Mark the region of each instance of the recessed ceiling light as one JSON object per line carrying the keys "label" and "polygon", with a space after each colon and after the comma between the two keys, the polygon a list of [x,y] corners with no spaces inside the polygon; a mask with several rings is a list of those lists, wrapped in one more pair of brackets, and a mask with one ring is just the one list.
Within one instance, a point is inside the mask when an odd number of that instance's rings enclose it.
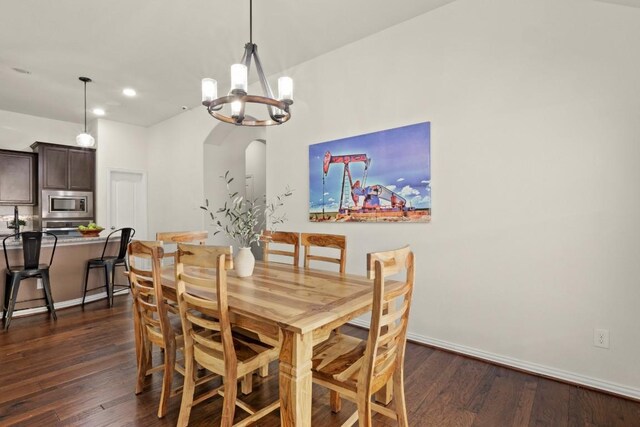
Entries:
{"label": "recessed ceiling light", "polygon": [[132,97],[136,96],[136,94],[137,94],[135,90],[131,88],[124,88],[122,92],[125,96]]}
{"label": "recessed ceiling light", "polygon": [[92,111],[94,115],[99,116],[104,116],[105,114],[105,110],[101,108],[94,108]]}
{"label": "recessed ceiling light", "polygon": [[18,73],[25,74],[30,74],[32,73],[28,70],[16,67],[12,68],[12,69]]}

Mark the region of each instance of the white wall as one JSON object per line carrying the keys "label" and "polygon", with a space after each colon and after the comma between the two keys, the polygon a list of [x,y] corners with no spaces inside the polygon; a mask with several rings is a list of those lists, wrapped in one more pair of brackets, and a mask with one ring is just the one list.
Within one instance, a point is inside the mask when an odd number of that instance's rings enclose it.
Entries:
{"label": "white wall", "polygon": [[[236,127],[222,124],[211,133],[204,146],[203,166],[204,174],[204,190],[205,198],[209,200],[211,208],[214,212],[228,200],[228,193],[225,182],[219,178],[229,171],[229,177],[235,179],[230,185],[231,190],[245,196],[245,178],[247,171],[247,167],[255,169],[257,161],[254,154],[249,156],[248,166],[246,154],[248,150],[254,140],[265,137],[265,128]],[[209,244],[229,245],[234,243],[223,234],[213,235],[216,229],[211,220],[205,216],[204,225],[210,236]],[[235,252],[239,249],[235,244]]]}
{"label": "white wall", "polygon": [[[247,188],[249,185],[253,186],[253,199],[257,199],[261,204],[267,195],[267,146],[264,140],[255,139],[250,143],[245,151],[245,171],[247,176],[251,175],[251,183],[247,182]],[[255,245],[251,249],[255,258],[261,261],[262,257],[262,247]],[[260,225],[264,220],[264,214],[259,216]],[[266,135],[266,129],[263,129],[263,135]],[[250,196],[249,191],[247,191],[247,197]]]}
{"label": "white wall", "polygon": [[[147,128],[115,122],[103,119],[98,119],[95,127],[96,131],[94,135],[97,143],[96,151],[96,222],[101,225],[108,226],[109,215],[107,202],[109,189],[109,170],[114,169],[147,173],[148,146],[147,141]],[[138,238],[148,238],[146,230],[136,230]]]}
{"label": "white wall", "polygon": [[148,128],[149,155],[148,159],[149,181],[148,207],[149,217],[149,236],[153,237],[157,231],[174,231],[202,229],[204,222],[202,211],[199,207],[202,203],[204,192],[204,182],[203,163],[204,143],[211,132],[219,122],[211,118],[203,107],[186,112]]}
{"label": "white wall", "polygon": [[[82,129],[82,125],[80,124],[56,120],[7,111],[0,109],[0,149],[32,152],[30,145],[37,141],[69,145],[75,145],[75,138]],[[21,219],[27,220],[26,230],[31,229],[32,225],[31,219],[33,208],[22,205],[19,209]],[[13,215],[13,206],[0,206],[0,217]],[[0,234],[8,233],[4,222],[0,222]]]}
{"label": "white wall", "polygon": [[248,145],[245,151],[245,162],[246,174],[253,176],[253,189],[254,197],[262,197],[266,195],[266,142],[256,139]]}
{"label": "white wall", "polygon": [[[213,229],[200,208],[207,196],[213,202],[224,195],[218,177],[229,169],[237,178],[237,182],[243,185],[245,173],[244,150],[253,139],[265,139],[265,129],[240,128],[217,121],[210,116],[203,107],[185,112],[148,128],[149,212],[149,236],[153,237],[157,231],[173,231],[207,229],[213,234]],[[210,241],[219,244],[227,244],[220,240],[216,239]],[[212,186],[205,193],[205,182]],[[252,84],[250,91],[255,89]]]}
{"label": "white wall", "polygon": [[[349,240],[347,271],[365,273],[365,252],[390,249],[410,243],[417,257],[417,279],[410,325],[412,338],[640,398],[640,309],[640,199],[638,195],[640,148],[640,9],[580,0],[496,0],[488,1],[461,0],[288,70],[296,82],[296,98],[290,123],[267,130],[267,188],[270,195],[281,192],[288,183],[297,190],[288,202],[289,229],[346,234]],[[308,196],[308,144],[421,122],[432,122],[433,223],[427,224],[315,224],[307,222]],[[593,328],[609,328],[611,335],[610,350],[593,347]]]}
{"label": "white wall", "polygon": [[30,145],[37,141],[68,145],[76,145],[76,137],[82,130],[82,124],[67,122],[7,111],[0,110],[0,148],[4,149],[31,152]]}

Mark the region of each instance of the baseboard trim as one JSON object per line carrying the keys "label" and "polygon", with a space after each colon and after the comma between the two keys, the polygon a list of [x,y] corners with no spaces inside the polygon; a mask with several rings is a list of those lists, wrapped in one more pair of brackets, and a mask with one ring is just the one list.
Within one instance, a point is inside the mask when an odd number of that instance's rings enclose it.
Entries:
{"label": "baseboard trim", "polygon": [[[39,306],[37,307],[15,310],[12,316],[13,318],[32,315],[47,312],[48,310],[46,306]],[[59,302],[54,302],[54,308],[57,310],[77,306],[82,304],[82,298],[75,299]],[[85,304],[102,299],[106,299],[107,295],[106,292],[90,295],[85,298]],[[129,293],[129,289],[122,289],[114,292],[114,296],[124,295]]]}
{"label": "baseboard trim", "polygon": [[[488,352],[470,347],[428,337],[418,334],[407,332],[407,339],[413,342],[459,354],[502,366],[575,385],[604,392],[636,401],[640,401],[640,389],[606,381],[571,372]],[[367,329],[369,328],[369,322],[361,319],[353,319],[350,324]]]}

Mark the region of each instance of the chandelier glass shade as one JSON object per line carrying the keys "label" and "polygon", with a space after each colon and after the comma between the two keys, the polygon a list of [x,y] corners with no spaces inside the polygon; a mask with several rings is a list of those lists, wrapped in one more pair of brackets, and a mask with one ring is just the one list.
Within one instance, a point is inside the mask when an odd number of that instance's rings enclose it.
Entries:
{"label": "chandelier glass shade", "polygon": [[95,144],[95,139],[87,132],[86,117],[86,84],[92,81],[89,77],[79,77],[79,80],[84,83],[84,131],[76,137],[76,142],[78,146],[85,147],[93,147]]}
{"label": "chandelier glass shade", "polygon": [[[264,126],[277,125],[287,122],[291,117],[290,107],[293,103],[293,80],[286,76],[278,78],[278,97],[276,98],[265,76],[258,53],[257,46],[252,40],[252,0],[250,0],[250,42],[245,44],[245,50],[240,63],[231,65],[231,85],[229,93],[225,96],[218,97],[218,86],[216,80],[208,78],[202,79],[202,103],[213,117],[224,122],[244,126]],[[248,77],[252,62],[255,63],[256,70],[264,95],[248,95]],[[269,118],[259,119],[251,117],[245,114],[247,104],[262,104],[266,107]],[[221,110],[229,103],[230,113],[226,114]]]}

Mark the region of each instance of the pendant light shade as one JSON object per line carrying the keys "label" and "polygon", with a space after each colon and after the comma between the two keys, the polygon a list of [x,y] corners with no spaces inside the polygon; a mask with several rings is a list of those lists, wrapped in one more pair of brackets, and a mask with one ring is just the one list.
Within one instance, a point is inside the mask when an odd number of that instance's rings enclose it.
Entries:
{"label": "pendant light shade", "polygon": [[87,131],[86,120],[86,87],[87,83],[93,81],[87,77],[79,77],[78,79],[84,83],[84,131],[76,137],[76,142],[78,146],[87,148],[88,147],[92,147],[95,145],[95,141],[94,137],[90,135]]}
{"label": "pendant light shade", "polygon": [[83,147],[93,147],[95,144],[95,140],[90,134],[86,133],[80,133],[76,138],[77,145]]}

